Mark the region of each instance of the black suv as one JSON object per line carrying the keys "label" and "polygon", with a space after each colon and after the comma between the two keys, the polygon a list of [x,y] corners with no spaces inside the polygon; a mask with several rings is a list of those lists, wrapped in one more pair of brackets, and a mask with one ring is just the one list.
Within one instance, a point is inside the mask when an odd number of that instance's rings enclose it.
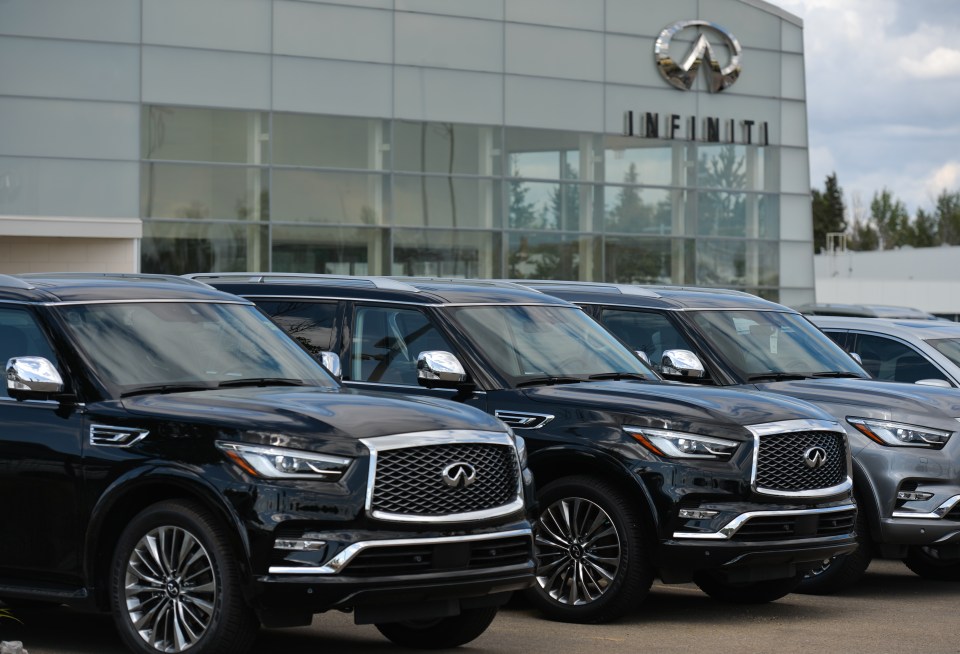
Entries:
{"label": "black suv", "polygon": [[832,592],[851,585],[863,574],[873,556],[902,559],[912,571],[927,578],[960,580],[960,436],[956,435],[960,413],[960,395],[953,389],[870,380],[866,370],[796,311],[742,292],[705,289],[564,282],[529,282],[531,287],[581,305],[594,318],[648,360],[665,378],[694,384],[756,390],[802,399],[826,410],[845,427],[850,439],[856,496],[859,504],[858,539],[861,545],[855,554],[827,560],[808,575],[799,590],[816,593]]}
{"label": "black suv", "polygon": [[531,481],[522,444],[503,423],[479,410],[439,399],[357,393],[344,387],[250,302],[177,277],[0,276],[0,355],[8,378],[0,397],[0,598],[15,610],[18,602],[53,602],[112,612],[123,641],[134,652],[240,653],[251,648],[256,627],[309,625],[313,614],[330,609],[353,610],[357,623],[373,623],[388,639],[412,647],[447,647],[470,641],[483,632],[512,592],[534,584],[533,536],[524,489]]}
{"label": "black suv", "polygon": [[852,550],[855,510],[850,497],[849,457],[842,429],[823,412],[795,399],[664,383],[633,354],[574,305],[516,285],[272,274],[210,274],[190,276],[253,300],[311,352],[338,354],[346,386],[454,399],[496,415],[524,435],[538,488],[540,512],[536,534],[539,551],[538,581],[531,600],[551,618],[583,622],[608,620],[638,606],[656,574],[667,583],[694,581],[713,597],[743,602],[771,601],[793,590],[804,570],[831,556]]}

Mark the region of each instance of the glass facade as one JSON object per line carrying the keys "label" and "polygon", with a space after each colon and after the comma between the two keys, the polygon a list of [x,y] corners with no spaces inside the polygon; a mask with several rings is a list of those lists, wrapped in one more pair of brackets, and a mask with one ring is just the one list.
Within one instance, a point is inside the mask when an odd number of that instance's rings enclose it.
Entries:
{"label": "glass facade", "polygon": [[780,147],[648,140],[606,134],[484,125],[152,105],[143,106],[141,128],[141,216],[144,222],[142,272],[170,273],[257,270],[343,274],[392,274],[466,277],[557,278],[634,283],[694,284],[744,289],[776,299],[780,279]]}

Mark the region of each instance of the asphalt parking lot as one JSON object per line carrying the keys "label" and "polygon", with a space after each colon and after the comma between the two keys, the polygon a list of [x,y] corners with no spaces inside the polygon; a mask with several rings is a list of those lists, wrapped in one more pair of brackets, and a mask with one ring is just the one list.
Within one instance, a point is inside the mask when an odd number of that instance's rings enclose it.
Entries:
{"label": "asphalt parking lot", "polygon": [[[503,609],[491,628],[476,641],[458,650],[463,654],[573,654],[707,651],[713,654],[728,652],[845,652],[921,652],[925,654],[960,652],[955,626],[960,585],[919,579],[896,561],[874,562],[858,588],[842,594],[824,597],[792,595],[771,604],[745,607],[717,603],[692,586],[654,586],[646,602],[627,618],[613,624],[588,626],[547,622],[519,601]],[[109,618],[59,609],[19,609],[14,612],[23,625],[9,620],[0,620],[0,640],[21,640],[31,654],[120,654],[124,652]],[[256,651],[271,654],[314,654],[320,651],[353,654],[401,652],[370,626],[354,626],[349,615],[337,613],[318,616],[310,628],[260,631]]]}

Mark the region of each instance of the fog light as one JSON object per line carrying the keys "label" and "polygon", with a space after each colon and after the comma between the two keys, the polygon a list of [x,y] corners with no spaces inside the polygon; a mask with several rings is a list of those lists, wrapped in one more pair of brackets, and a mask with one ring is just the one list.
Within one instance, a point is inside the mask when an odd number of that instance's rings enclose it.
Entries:
{"label": "fog light", "polygon": [[679,514],[680,518],[689,519],[695,519],[699,520],[706,519],[711,519],[719,514],[719,511],[692,509],[680,509]]}
{"label": "fog light", "polygon": [[907,501],[924,501],[934,497],[933,493],[910,491],[899,491],[897,494],[897,499]]}
{"label": "fog light", "polygon": [[275,549],[290,551],[321,551],[327,546],[325,541],[306,538],[285,538],[275,540]]}

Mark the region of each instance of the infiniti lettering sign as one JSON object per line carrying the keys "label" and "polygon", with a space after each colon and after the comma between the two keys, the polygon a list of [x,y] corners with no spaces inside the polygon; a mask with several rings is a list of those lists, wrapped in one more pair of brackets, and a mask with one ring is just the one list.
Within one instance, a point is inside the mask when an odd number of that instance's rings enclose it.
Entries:
{"label": "infiniti lettering sign", "polygon": [[[655,43],[655,58],[659,72],[670,85],[682,90],[690,90],[693,86],[697,74],[703,64],[707,81],[707,87],[710,92],[719,92],[733,85],[739,77],[741,71],[740,58],[742,50],[738,40],[725,29],[711,22],[699,20],[689,20],[675,23],[662,30]],[[680,45],[674,42],[674,38],[689,28],[698,28],[698,36],[689,50],[685,52],[682,60],[674,58]],[[715,43],[723,43],[731,55],[729,62],[722,68],[715,52]]]}

